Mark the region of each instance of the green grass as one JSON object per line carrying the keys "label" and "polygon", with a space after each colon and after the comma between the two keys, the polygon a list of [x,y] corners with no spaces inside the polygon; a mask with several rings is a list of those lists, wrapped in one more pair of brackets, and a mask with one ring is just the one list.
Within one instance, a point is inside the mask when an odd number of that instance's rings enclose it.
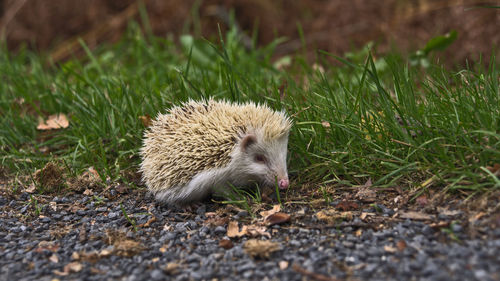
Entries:
{"label": "green grass", "polygon": [[[82,44],[87,52],[86,57],[55,65],[49,63],[41,56],[25,50],[13,55],[2,47],[0,54],[0,162],[13,174],[20,172],[30,173],[53,159],[63,161],[70,174],[76,175],[93,165],[103,179],[121,180],[125,171],[135,171],[139,162],[138,152],[144,127],[138,117],[148,115],[153,116],[182,101],[212,96],[218,99],[265,102],[274,108],[287,110],[295,122],[290,138],[289,153],[289,171],[294,185],[309,183],[340,185],[359,185],[371,178],[375,187],[392,186],[408,187],[445,188],[450,191],[457,190],[485,191],[500,188],[500,180],[486,168],[500,162],[500,117],[499,74],[493,59],[486,68],[482,62],[458,71],[448,71],[434,64],[428,67],[414,66],[398,55],[390,55],[374,60],[365,49],[340,58],[342,65],[329,63],[333,55],[319,52],[317,61],[326,71],[314,67],[299,56],[292,57],[292,65],[283,70],[276,68],[271,60],[274,44],[248,51],[239,44],[237,31],[231,30],[219,41],[210,42],[183,35],[178,46],[169,40],[143,35],[137,25],[132,24],[126,36],[117,45],[103,46],[92,52]],[[70,128],[44,133],[36,130],[37,120],[56,113],[67,113],[70,120]]]}

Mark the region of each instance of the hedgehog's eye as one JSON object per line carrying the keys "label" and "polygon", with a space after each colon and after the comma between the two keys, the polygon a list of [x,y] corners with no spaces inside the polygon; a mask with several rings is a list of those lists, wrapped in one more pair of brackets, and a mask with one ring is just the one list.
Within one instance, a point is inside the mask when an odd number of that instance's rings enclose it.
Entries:
{"label": "hedgehog's eye", "polygon": [[260,154],[256,154],[254,157],[254,161],[262,164],[265,164],[267,161],[266,157]]}

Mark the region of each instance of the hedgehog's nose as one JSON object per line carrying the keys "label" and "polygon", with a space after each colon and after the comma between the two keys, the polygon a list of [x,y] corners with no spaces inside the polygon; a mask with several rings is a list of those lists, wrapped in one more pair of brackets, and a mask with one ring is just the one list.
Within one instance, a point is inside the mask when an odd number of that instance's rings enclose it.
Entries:
{"label": "hedgehog's nose", "polygon": [[289,180],[287,179],[283,179],[279,180],[279,188],[283,190],[288,188],[289,184]]}

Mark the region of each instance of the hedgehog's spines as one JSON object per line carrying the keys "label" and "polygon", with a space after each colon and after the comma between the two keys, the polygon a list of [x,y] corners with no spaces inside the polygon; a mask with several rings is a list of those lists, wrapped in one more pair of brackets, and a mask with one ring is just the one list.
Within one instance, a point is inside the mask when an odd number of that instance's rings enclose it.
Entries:
{"label": "hedgehog's spines", "polygon": [[[247,103],[232,104],[226,101],[217,101],[211,98],[201,102],[190,100],[178,106],[174,106],[165,114],[159,114],[145,134],[144,145],[140,151],[143,160],[140,167],[144,180],[151,191],[156,194],[161,201],[185,201],[208,192],[212,185],[220,183],[210,177],[229,179],[235,171],[226,169],[234,157],[233,153],[244,136],[250,133],[257,136],[265,147],[264,143],[271,143],[288,134],[291,124],[290,120],[284,112],[276,112],[264,105],[251,102]],[[286,142],[285,143],[285,155],[281,162],[286,161]],[[191,185],[195,182],[199,185]],[[286,167],[286,162],[282,166]]]}

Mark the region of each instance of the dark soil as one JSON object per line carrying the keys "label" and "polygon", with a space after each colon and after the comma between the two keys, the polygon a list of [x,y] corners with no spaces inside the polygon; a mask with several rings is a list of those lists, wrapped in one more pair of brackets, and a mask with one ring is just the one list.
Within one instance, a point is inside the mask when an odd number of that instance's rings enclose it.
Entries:
{"label": "dark soil", "polygon": [[[454,30],[458,31],[458,40],[439,56],[442,61],[452,64],[463,63],[467,60],[477,60],[481,53],[486,62],[492,53],[497,53],[500,40],[500,9],[476,7],[489,5],[483,1],[471,0],[431,0],[409,1],[388,0],[383,2],[355,0],[351,1],[330,1],[314,0],[284,1],[214,0],[200,1],[200,7],[192,6],[196,2],[179,0],[161,1],[144,1],[153,33],[161,36],[194,33],[210,38],[217,37],[219,24],[224,30],[228,25],[231,11],[235,13],[235,21],[248,36],[256,31],[259,44],[266,44],[278,37],[286,36],[289,40],[277,47],[276,56],[307,50],[310,57],[314,59],[315,49],[322,49],[340,56],[371,41],[377,42],[379,52],[386,52],[393,45],[403,52],[410,52],[422,47],[431,38]],[[91,48],[103,42],[113,42],[119,39],[130,20],[141,21],[139,16],[140,6],[133,0],[116,1],[112,0],[75,1],[55,0],[4,1],[0,2],[0,27],[4,28],[9,48],[15,49],[24,44],[50,53],[56,61],[67,58],[72,54],[82,52],[76,37],[82,37]],[[301,45],[299,25],[303,32],[306,46]]]}

